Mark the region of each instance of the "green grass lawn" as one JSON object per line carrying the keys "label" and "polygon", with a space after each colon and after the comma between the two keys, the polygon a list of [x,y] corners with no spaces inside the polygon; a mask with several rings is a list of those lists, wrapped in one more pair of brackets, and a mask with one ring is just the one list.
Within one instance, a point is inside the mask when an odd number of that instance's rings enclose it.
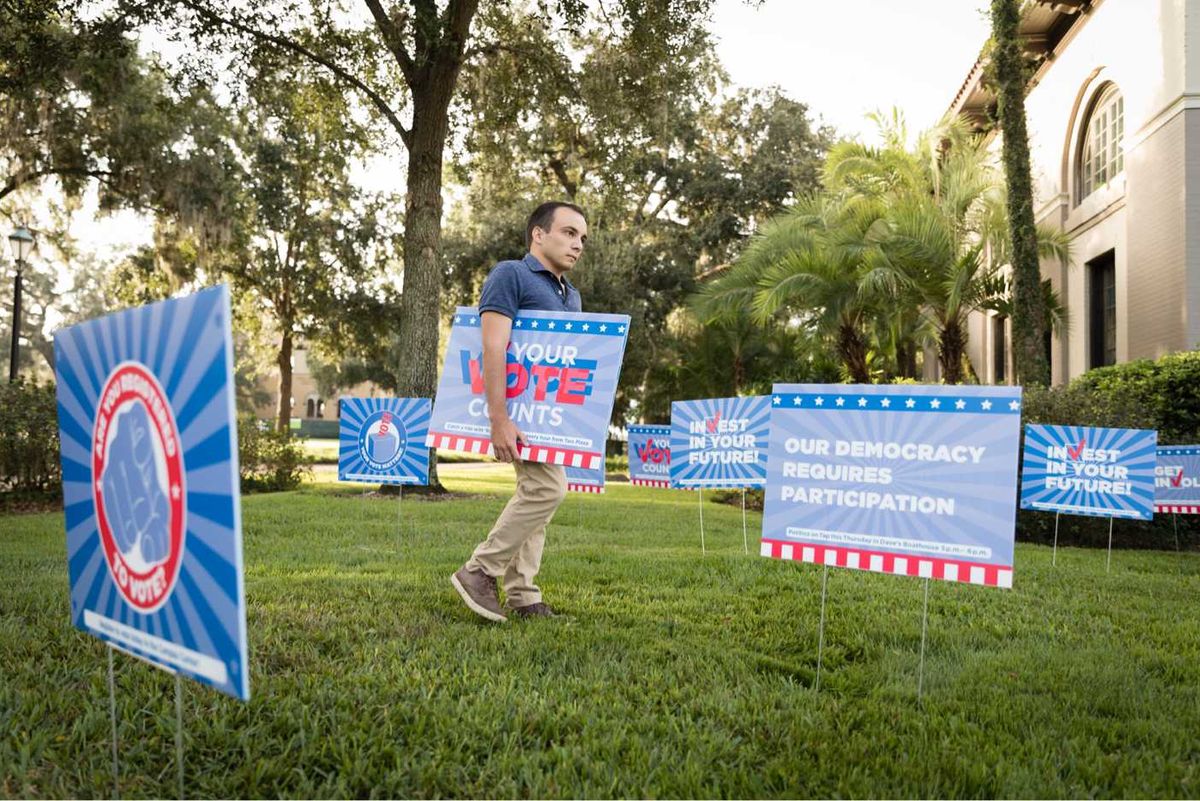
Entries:
{"label": "green grass lawn", "polygon": [[[820,693],[814,691],[821,569],[743,554],[739,509],[706,503],[708,556],[700,556],[696,495],[617,484],[603,496],[570,496],[551,525],[541,581],[547,599],[571,619],[493,625],[478,620],[463,606],[447,581],[494,519],[512,485],[506,468],[456,464],[441,471],[449,488],[472,496],[446,503],[411,499],[384,499],[363,497],[359,487],[332,484],[324,472],[301,492],[246,497],[244,507],[252,702],[244,705],[198,685],[184,682],[186,791],[191,796],[575,796],[1194,797],[1200,794],[1200,556],[1118,551],[1106,576],[1103,551],[1062,550],[1053,569],[1047,547],[1018,546],[1013,591],[933,583],[922,703],[916,698],[923,588],[919,580],[831,569],[824,663]],[[62,515],[0,517],[0,795],[101,797],[113,792],[105,646],[70,627]],[[124,797],[175,797],[174,682],[168,675],[118,653],[116,678]]]}

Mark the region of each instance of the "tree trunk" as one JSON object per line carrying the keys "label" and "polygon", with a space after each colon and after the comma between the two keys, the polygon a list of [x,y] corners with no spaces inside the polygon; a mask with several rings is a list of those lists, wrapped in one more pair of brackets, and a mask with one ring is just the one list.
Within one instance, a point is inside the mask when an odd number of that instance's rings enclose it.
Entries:
{"label": "tree trunk", "polygon": [[897,367],[900,378],[912,379],[917,377],[916,364],[916,345],[906,340],[902,340],[897,346]]}
{"label": "tree trunk", "polygon": [[946,324],[941,333],[938,356],[942,368],[943,382],[947,384],[960,384],[963,379],[962,365],[966,347],[966,338],[965,333],[958,321],[951,321]]}
{"label": "tree trunk", "polygon": [[1034,219],[1029,148],[1025,110],[1026,69],[1018,33],[1019,0],[991,0],[991,15],[995,44],[994,65],[1003,148],[1002,154],[1007,184],[1007,206],[1011,243],[1013,279],[1013,337],[1014,371],[1019,381],[1028,385],[1049,385],[1050,369],[1043,350],[1044,333],[1046,323]]}
{"label": "tree trunk", "polygon": [[866,384],[870,383],[870,375],[867,361],[868,343],[856,326],[844,322],[839,329],[838,351],[853,383]]}
{"label": "tree trunk", "polygon": [[[454,84],[451,77],[447,85],[429,85],[421,93],[414,92],[414,113],[411,143],[408,154],[406,208],[405,212],[403,289],[397,351],[401,358],[396,367],[398,395],[431,398],[436,394],[442,279],[440,244],[442,205],[442,162],[449,124],[448,107]],[[430,450],[429,492],[443,492],[437,473],[436,451]]]}
{"label": "tree trunk", "polygon": [[277,364],[279,368],[279,398],[277,416],[277,429],[281,432],[287,432],[290,428],[292,386],[293,376],[292,370],[293,336],[290,329],[285,329],[277,359]]}

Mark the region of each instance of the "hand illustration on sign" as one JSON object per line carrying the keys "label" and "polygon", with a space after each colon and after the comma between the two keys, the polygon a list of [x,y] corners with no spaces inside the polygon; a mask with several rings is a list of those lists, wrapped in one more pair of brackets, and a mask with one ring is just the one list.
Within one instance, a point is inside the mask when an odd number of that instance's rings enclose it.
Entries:
{"label": "hand illustration on sign", "polygon": [[140,543],[140,555],[145,562],[152,564],[165,559],[169,554],[168,515],[168,500],[159,483],[154,449],[151,440],[153,435],[145,406],[136,402],[118,417],[118,430],[112,441],[102,477],[104,498],[107,515],[115,539],[123,554],[130,554]]}

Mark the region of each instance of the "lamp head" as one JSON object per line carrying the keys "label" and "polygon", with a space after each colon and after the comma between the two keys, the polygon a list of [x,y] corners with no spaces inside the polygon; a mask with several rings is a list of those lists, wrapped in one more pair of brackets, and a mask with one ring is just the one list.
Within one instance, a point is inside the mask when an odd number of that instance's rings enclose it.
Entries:
{"label": "lamp head", "polygon": [[13,256],[17,261],[22,263],[26,261],[34,248],[35,242],[34,237],[27,227],[21,225],[16,228],[8,238]]}

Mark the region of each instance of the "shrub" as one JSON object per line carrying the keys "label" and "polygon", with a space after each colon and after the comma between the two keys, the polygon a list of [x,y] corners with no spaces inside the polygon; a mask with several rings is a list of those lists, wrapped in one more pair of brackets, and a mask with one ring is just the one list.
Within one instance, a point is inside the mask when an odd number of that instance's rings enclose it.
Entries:
{"label": "shrub", "polygon": [[[0,385],[0,406],[5,412],[0,418],[0,492],[16,497],[58,497],[61,493],[61,478],[56,397],[53,384],[40,384],[19,380],[14,383]],[[276,491],[296,488],[309,470],[308,460],[299,441],[287,434],[261,429],[254,417],[242,417],[238,423],[239,458],[242,491]]]}
{"label": "shrub", "polygon": [[263,491],[278,491],[295,489],[310,471],[309,462],[300,441],[289,433],[263,427],[254,416],[242,416],[238,422],[239,465],[242,491],[246,492]]}
{"label": "shrub", "polygon": [[[1159,444],[1200,444],[1200,351],[1173,353],[1156,361],[1142,360],[1091,370],[1061,388],[1026,388],[1023,399],[1023,423],[1157,429]],[[1117,519],[1113,526],[1113,547],[1175,549],[1177,535],[1183,548],[1195,548],[1200,542],[1200,521],[1194,516],[1159,515],[1151,523]],[[1062,515],[1058,521],[1058,543],[1106,548],[1109,526],[1108,518]],[[1022,510],[1018,512],[1018,539],[1049,544],[1054,538],[1055,515]]]}
{"label": "shrub", "polygon": [[0,465],[0,490],[27,493],[59,494],[61,490],[61,470],[55,390],[53,384],[40,384],[19,380],[0,386]]}
{"label": "shrub", "polygon": [[1120,399],[1122,403],[1138,406],[1144,409],[1151,423],[1144,426],[1158,429],[1160,444],[1194,444],[1200,441],[1200,350],[1170,354],[1154,361],[1144,359],[1089,371],[1073,381],[1069,389],[1091,391],[1111,405]]}

